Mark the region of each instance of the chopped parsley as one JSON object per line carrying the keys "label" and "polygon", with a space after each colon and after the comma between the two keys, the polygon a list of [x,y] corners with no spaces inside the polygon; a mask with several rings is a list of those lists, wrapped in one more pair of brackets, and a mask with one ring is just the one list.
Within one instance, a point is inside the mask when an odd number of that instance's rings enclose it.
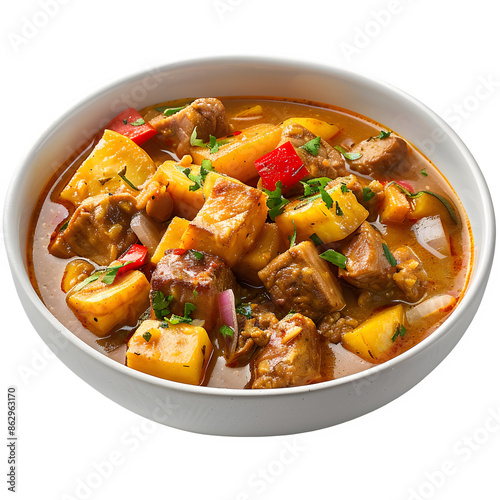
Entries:
{"label": "chopped parsley", "polygon": [[341,192],[344,194],[348,192],[349,190],[349,188],[343,183],[342,182],[340,186],[341,188]]}
{"label": "chopped parsley", "polygon": [[166,108],[163,112],[164,115],[168,117],[171,116],[179,111],[180,111],[188,106],[187,104],[185,105],[180,107],[172,108]]}
{"label": "chopped parsley", "polygon": [[405,327],[402,325],[398,325],[394,334],[391,339],[393,343],[398,337],[399,337],[403,338],[407,331]]}
{"label": "chopped parsley", "polygon": [[374,197],[376,193],[374,193],[369,187],[365,187],[362,189],[363,193],[363,201],[370,201]]}
{"label": "chopped parsley", "polygon": [[326,250],[326,251],[319,255],[322,258],[343,269],[345,269],[346,268],[347,258],[342,254],[331,249]]}
{"label": "chopped parsley", "polygon": [[313,234],[309,236],[309,238],[315,245],[316,246],[320,245],[324,243],[319,236],[315,233],[313,233]]}
{"label": "chopped parsley", "polygon": [[362,157],[362,154],[358,152],[348,152],[342,147],[338,145],[333,147],[342,154],[346,159],[351,160],[356,160]]}
{"label": "chopped parsley", "polygon": [[228,143],[230,141],[224,140],[222,140],[218,141],[216,137],[215,137],[211,135],[209,137],[209,143],[205,146],[210,149],[210,153],[217,153],[219,149],[219,147],[223,145]]}
{"label": "chopped parsley", "polygon": [[139,191],[139,190],[126,176],[126,167],[127,169],[126,165],[117,175],[130,187],[134,190]]}
{"label": "chopped parsley", "polygon": [[383,243],[383,248],[384,254],[387,260],[391,266],[395,267],[397,264],[397,262],[395,258],[388,248],[387,244]]}
{"label": "chopped parsley", "polygon": [[423,169],[420,171],[421,175],[422,175],[426,177],[428,176],[428,174],[426,170],[427,169]]}
{"label": "chopped parsley", "polygon": [[220,332],[223,336],[225,338],[228,336],[233,337],[234,335],[234,329],[227,325],[222,325],[220,328]]}
{"label": "chopped parsley", "polygon": [[236,307],[236,313],[240,314],[244,316],[248,319],[252,319],[252,312],[251,303],[243,303]]}
{"label": "chopped parsley", "polygon": [[196,259],[200,261],[201,260],[204,258],[204,254],[200,252],[195,250],[191,250],[191,252],[195,257]]}
{"label": "chopped parsley", "polygon": [[211,160],[207,159],[203,159],[201,163],[200,172],[202,183],[204,183],[207,176],[209,172],[214,170]]}
{"label": "chopped parsley", "polygon": [[72,292],[76,292],[82,289],[89,284],[93,282],[98,280],[105,271],[103,270],[104,271],[99,271],[93,274],[75,286],[72,290]]}
{"label": "chopped parsley", "polygon": [[59,231],[62,232],[68,227],[69,223],[69,218],[61,227]]}
{"label": "chopped parsley", "polygon": [[165,318],[170,312],[169,308],[172,301],[174,297],[170,295],[166,298],[162,291],[152,291],[152,307],[156,317],[161,320],[165,319]]}
{"label": "chopped parsley", "polygon": [[190,142],[191,146],[201,147],[205,147],[205,143],[200,139],[197,138],[197,127],[195,127],[190,137]]}
{"label": "chopped parsley", "polygon": [[321,138],[322,137],[318,136],[299,147],[303,149],[313,156],[318,156],[320,145]]}
{"label": "chopped parsley", "polygon": [[335,201],[335,203],[336,207],[335,212],[337,216],[343,216],[344,214],[338,202],[339,201]]}
{"label": "chopped parsley", "polygon": [[277,181],[274,192],[263,188],[263,190],[268,196],[267,202],[267,206],[269,210],[269,217],[274,221],[275,217],[283,213],[284,206],[290,201],[283,197],[281,193],[282,186],[281,181]]}
{"label": "chopped parsley", "polygon": [[139,119],[135,121],[130,123],[130,125],[135,126],[140,126],[145,124],[145,120],[142,118]]}
{"label": "chopped parsley", "polygon": [[378,137],[377,138],[382,140],[389,137],[391,135],[391,131],[381,131]]}
{"label": "chopped parsley", "polygon": [[102,282],[108,285],[111,285],[114,281],[120,268],[122,268],[125,264],[121,263],[121,264],[115,266],[109,267],[107,269],[103,278],[102,277]]}
{"label": "chopped parsley", "polygon": [[292,248],[295,244],[297,234],[297,230],[295,224],[295,223],[292,219],[293,228],[294,226],[294,231],[292,236],[288,236],[288,239],[290,243],[290,248]]}
{"label": "chopped parsley", "polygon": [[329,210],[333,205],[333,201],[331,197],[327,191],[321,185],[320,190],[320,194],[323,201],[326,205],[326,206]]}
{"label": "chopped parsley", "polygon": [[194,320],[191,318],[191,314],[196,308],[196,307],[193,303],[186,302],[184,308],[184,316],[180,316],[178,315],[172,314],[170,318],[166,318],[169,323],[173,325],[179,324],[182,323],[190,323]]}
{"label": "chopped parsley", "polygon": [[325,177],[319,177],[321,178],[316,178],[305,181],[300,181],[304,188],[304,193],[303,197],[306,197],[310,195],[315,194],[321,191],[328,183],[332,181],[332,179]]}
{"label": "chopped parsley", "polygon": [[151,340],[152,334],[148,331],[146,331],[142,336],[146,342],[149,342]]}

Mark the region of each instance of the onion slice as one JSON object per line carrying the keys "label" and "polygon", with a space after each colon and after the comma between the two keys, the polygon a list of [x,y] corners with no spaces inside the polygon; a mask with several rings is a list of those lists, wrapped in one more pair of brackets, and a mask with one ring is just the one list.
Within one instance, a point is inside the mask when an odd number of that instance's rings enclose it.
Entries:
{"label": "onion slice", "polygon": [[414,233],[418,243],[425,249],[438,258],[442,259],[450,256],[451,252],[449,242],[441,220],[440,216],[430,216],[421,219],[410,228]]}
{"label": "onion slice", "polygon": [[444,294],[442,295],[438,295],[430,298],[409,309],[406,313],[406,318],[409,325],[417,323],[421,320],[435,314],[443,315],[451,311],[457,302],[456,298],[450,295]]}
{"label": "onion slice", "polygon": [[132,229],[142,244],[147,247],[150,254],[153,254],[161,239],[161,236],[156,224],[149,216],[142,212],[138,212],[132,217],[130,225]]}
{"label": "onion slice", "polygon": [[224,334],[224,350],[226,359],[230,360],[235,353],[238,339],[238,325],[236,313],[234,293],[232,289],[228,289],[219,294],[218,298],[220,317],[222,324],[232,329],[233,335]]}

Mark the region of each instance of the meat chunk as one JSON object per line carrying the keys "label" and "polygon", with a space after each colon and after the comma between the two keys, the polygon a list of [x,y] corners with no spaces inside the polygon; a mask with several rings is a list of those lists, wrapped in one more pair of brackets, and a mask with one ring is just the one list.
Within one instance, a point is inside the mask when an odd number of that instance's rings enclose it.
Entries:
{"label": "meat chunk", "polygon": [[404,140],[391,134],[390,136],[383,139],[373,138],[363,141],[352,147],[353,151],[361,153],[362,156],[358,159],[350,162],[350,167],[354,170],[362,174],[367,175],[374,173],[378,175],[393,173],[398,170],[404,170],[409,164],[409,154],[407,144]]}
{"label": "meat chunk", "polygon": [[303,162],[305,167],[309,173],[305,180],[310,178],[325,177],[335,179],[340,172],[344,176],[345,168],[345,162],[341,154],[322,139],[320,141],[320,146],[316,157],[301,147],[316,137],[313,133],[303,126],[292,122],[283,129],[280,145],[288,141],[293,145],[297,153]]}
{"label": "meat chunk", "polygon": [[411,248],[406,245],[395,250],[393,254],[397,262],[397,267],[398,272],[393,275],[394,282],[397,286],[406,296],[410,301],[414,302],[420,299],[425,293],[425,286],[427,275],[420,261]]}
{"label": "meat chunk", "polygon": [[373,228],[369,223],[363,222],[359,228],[339,247],[339,251],[347,257],[346,269],[339,269],[339,275],[349,283],[356,287],[374,291],[381,291],[387,289],[393,284],[392,277],[396,269],[390,265],[384,252],[383,245],[385,243],[380,233]]}
{"label": "meat chunk", "polygon": [[165,297],[174,296],[169,306],[169,312],[183,317],[185,304],[190,303],[194,305],[195,309],[190,316],[194,319],[205,320],[204,327],[209,334],[214,327],[219,317],[218,294],[227,289],[236,287],[236,282],[233,273],[221,258],[201,252],[187,251],[181,255],[177,254],[175,250],[166,250],[164,256],[159,262],[151,278],[152,302],[155,296],[154,291],[161,291]]}
{"label": "meat chunk", "polygon": [[326,313],[342,309],[345,305],[341,288],[325,260],[320,257],[314,245],[311,241],[306,240],[294,246],[274,259],[264,268],[258,274],[274,303],[286,311],[292,310],[301,313],[315,321]]}
{"label": "meat chunk", "polygon": [[319,381],[321,377],[320,372],[321,360],[320,339],[313,321],[301,314],[296,313],[287,316],[271,328],[271,335],[269,343],[260,352],[253,361],[253,367],[254,381],[252,385],[252,389],[258,389],[299,386]]}
{"label": "meat chunk", "polygon": [[131,217],[137,212],[134,197],[124,193],[115,195],[98,195],[86,199],[73,214],[65,230],[59,233],[50,245],[49,251],[58,257],[65,258],[75,255],[89,259],[100,265],[107,266],[127,249],[131,245],[136,242],[137,238],[130,226]]}
{"label": "meat chunk", "polygon": [[343,334],[351,331],[358,326],[358,321],[352,318],[342,316],[340,312],[333,312],[335,313],[328,314],[321,318],[318,324],[317,329],[319,334],[335,344],[340,342]]}
{"label": "meat chunk", "polygon": [[194,129],[196,127],[197,138],[207,142],[210,134],[216,137],[226,136],[229,133],[230,129],[226,116],[224,107],[221,101],[215,98],[201,98],[196,100],[185,108],[168,117],[163,114],[160,114],[150,120],[150,124],[159,132],[159,137],[162,138],[179,158],[190,152],[190,139]]}
{"label": "meat chunk", "polygon": [[248,363],[252,355],[257,347],[264,347],[269,342],[270,334],[269,328],[278,323],[273,304],[271,302],[262,304],[246,304],[245,308],[246,314],[237,313],[239,335],[234,355],[227,362],[227,366],[241,366]]}

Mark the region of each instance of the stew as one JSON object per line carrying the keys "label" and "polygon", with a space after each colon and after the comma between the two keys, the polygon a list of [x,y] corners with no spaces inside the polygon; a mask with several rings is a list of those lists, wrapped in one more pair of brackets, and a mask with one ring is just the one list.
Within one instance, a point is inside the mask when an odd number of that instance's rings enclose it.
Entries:
{"label": "stew", "polygon": [[72,332],[97,350],[132,369],[181,383],[237,388],[275,388],[305,385],[347,376],[396,357],[427,337],[450,315],[465,291],[472,264],[472,239],[467,217],[454,191],[435,166],[401,136],[374,121],[338,107],[311,102],[259,97],[188,99],[124,111],[62,165],[42,193],[32,218],[28,248],[29,272],[34,287],[49,310]]}

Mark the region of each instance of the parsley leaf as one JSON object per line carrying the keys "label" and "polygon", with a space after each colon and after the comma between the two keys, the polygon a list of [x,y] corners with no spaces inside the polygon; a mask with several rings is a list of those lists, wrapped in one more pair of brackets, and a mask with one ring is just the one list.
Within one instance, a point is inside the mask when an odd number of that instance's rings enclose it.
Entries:
{"label": "parsley leaf", "polygon": [[197,307],[193,304],[188,302],[186,302],[184,308],[184,317],[187,318],[191,319],[191,314],[196,308]]}
{"label": "parsley leaf", "polygon": [[152,291],[152,307],[156,317],[161,320],[165,318],[170,312],[169,306],[172,301],[174,297],[170,294],[167,298],[161,291]]}
{"label": "parsley leaf", "polygon": [[292,236],[288,236],[288,239],[290,243],[290,248],[292,248],[295,244],[297,233],[296,227],[294,222],[292,219],[292,223],[294,228],[294,232]]}
{"label": "parsley leaf", "polygon": [[209,143],[205,146],[210,149],[210,153],[217,153],[219,149],[220,146],[228,143],[230,141],[224,140],[217,141],[217,138],[211,135],[209,137]]}
{"label": "parsley leaf", "polygon": [[346,159],[351,160],[356,160],[362,157],[362,154],[358,152],[347,152],[343,147],[339,146],[334,146],[334,148],[342,154]]}
{"label": "parsley leaf", "polygon": [[118,172],[118,176],[130,187],[134,190],[139,191],[139,190],[126,176],[126,165],[123,170],[122,168],[122,171]]}
{"label": "parsley leaf", "polygon": [[207,176],[209,172],[214,170],[211,160],[207,159],[205,159],[201,161],[200,174],[202,183],[204,183]]}
{"label": "parsley leaf", "polygon": [[381,131],[378,137],[377,138],[382,140],[389,137],[391,135],[391,131]]}
{"label": "parsley leaf", "polygon": [[116,266],[108,267],[102,280],[102,282],[108,285],[111,285],[114,281],[117,275],[119,269],[125,265],[125,264],[122,263]]}
{"label": "parsley leaf", "polygon": [[370,201],[375,195],[375,194],[369,187],[365,187],[362,189],[363,193],[363,201]]}
{"label": "parsley leaf", "polygon": [[69,223],[69,218],[61,227],[59,231],[62,232],[68,227]]}
{"label": "parsley leaf", "polygon": [[220,328],[220,332],[223,336],[225,338],[228,336],[233,337],[234,335],[234,331],[231,327],[226,325],[222,325]]}
{"label": "parsley leaf", "polygon": [[320,245],[324,243],[319,236],[315,233],[314,233],[308,237],[310,238],[315,245],[316,246]]}
{"label": "parsley leaf", "polygon": [[420,171],[421,175],[422,175],[426,177],[428,176],[428,174],[426,170],[427,169],[423,169]]}
{"label": "parsley leaf", "polygon": [[275,217],[283,213],[283,209],[285,205],[290,201],[283,197],[281,193],[282,186],[281,181],[277,181],[274,192],[263,188],[263,190],[268,196],[267,202],[267,206],[269,210],[269,217],[274,221]]}
{"label": "parsley leaf", "polygon": [[76,292],[82,289],[89,284],[99,279],[100,277],[105,271],[98,271],[93,274],[78,284],[73,287],[72,292]]}
{"label": "parsley leaf", "polygon": [[337,216],[343,216],[344,214],[338,202],[339,201],[335,201],[335,203],[336,207],[335,212]]}
{"label": "parsley leaf", "polygon": [[320,145],[321,138],[322,137],[318,136],[299,147],[303,149],[315,157],[318,156]]}
{"label": "parsley leaf", "polygon": [[405,327],[402,325],[398,325],[394,334],[391,339],[393,343],[398,337],[399,337],[403,338],[407,331]]}
{"label": "parsley leaf", "polygon": [[191,250],[191,253],[195,256],[198,261],[202,260],[204,258],[204,254],[200,252],[195,250]]}
{"label": "parsley leaf", "polygon": [[195,127],[190,137],[190,142],[191,146],[204,147],[205,147],[205,143],[200,139],[197,138],[197,127]]}
{"label": "parsley leaf", "polygon": [[310,195],[315,194],[321,191],[321,189],[325,187],[328,183],[332,181],[332,179],[325,177],[319,177],[321,178],[316,178],[305,181],[300,181],[304,188],[304,193],[303,197],[306,197]]}
{"label": "parsley leaf", "polygon": [[395,267],[397,264],[397,262],[395,258],[390,251],[387,245],[388,244],[383,243],[383,248],[384,254],[387,260],[391,266]]}
{"label": "parsley leaf", "polygon": [[244,316],[248,319],[252,319],[252,312],[251,303],[243,303],[236,307],[236,313],[240,314]]}
{"label": "parsley leaf", "polygon": [[333,201],[331,197],[324,188],[322,185],[320,188],[319,187],[321,197],[327,208],[330,209],[333,205]]}
{"label": "parsley leaf", "polygon": [[348,187],[343,183],[342,182],[340,186],[341,188],[341,192],[344,194],[348,192],[349,191],[350,191]]}
{"label": "parsley leaf", "polygon": [[168,117],[187,107],[188,106],[187,104],[185,105],[180,107],[172,108],[167,108],[163,111],[164,115]]}
{"label": "parsley leaf", "polygon": [[173,314],[172,314],[170,318],[166,318],[169,323],[173,325],[179,324],[182,323],[191,323],[193,318],[189,318],[184,316],[180,316]]}
{"label": "parsley leaf", "polygon": [[142,118],[139,119],[135,121],[130,123],[130,125],[135,126],[140,126],[145,124],[145,120]]}
{"label": "parsley leaf", "polygon": [[337,266],[344,269],[346,268],[347,258],[342,254],[331,249],[327,250],[318,256]]}
{"label": "parsley leaf", "polygon": [[146,342],[149,342],[151,340],[152,334],[148,331],[146,331],[142,336]]}

